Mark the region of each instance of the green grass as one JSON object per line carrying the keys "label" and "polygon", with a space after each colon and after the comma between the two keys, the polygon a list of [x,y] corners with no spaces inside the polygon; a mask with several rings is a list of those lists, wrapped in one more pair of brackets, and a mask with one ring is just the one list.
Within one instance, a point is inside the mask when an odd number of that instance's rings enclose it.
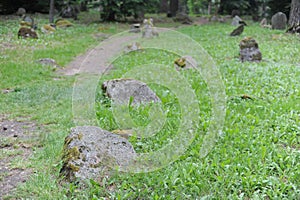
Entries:
{"label": "green grass", "polygon": [[[226,88],[227,100],[227,114],[223,133],[212,152],[202,159],[199,158],[200,144],[209,124],[211,108],[208,90],[201,76],[192,70],[180,72],[188,81],[194,90],[199,101],[201,123],[197,129],[198,135],[187,151],[177,161],[162,169],[149,173],[132,174],[120,173],[100,183],[90,182],[86,189],[81,189],[71,184],[60,185],[59,171],[61,166],[60,156],[64,138],[72,125],[71,101],[73,77],[61,77],[57,80],[52,79],[59,77],[51,69],[37,64],[35,60],[44,57],[51,57],[62,65],[67,64],[73,57],[98,44],[101,40],[91,37],[101,25],[93,24],[88,26],[80,25],[74,28],[63,30],[52,36],[40,36],[40,40],[17,40],[16,35],[16,21],[0,22],[1,30],[1,43],[9,44],[13,46],[1,51],[0,88],[18,88],[16,92],[0,95],[1,113],[9,114],[12,118],[18,116],[30,116],[32,120],[45,125],[40,141],[41,148],[37,147],[29,161],[35,172],[29,181],[20,187],[17,194],[18,197],[38,199],[99,199],[106,197],[110,199],[199,199],[206,196],[206,199],[300,199],[300,97],[299,37],[272,30],[262,29],[256,24],[250,24],[241,36],[232,38],[228,36],[233,27],[227,24],[213,24],[202,26],[190,26],[178,30],[191,37],[200,43],[214,59],[221,73]],[[175,135],[181,118],[180,106],[175,95],[165,87],[152,84],[150,86],[162,100],[162,109],[168,113],[167,122],[163,128],[154,138],[137,140],[134,136],[131,141],[138,152],[156,151]],[[115,70],[101,78],[100,83],[105,80],[120,77],[127,71],[150,60],[172,67],[176,55],[156,50],[146,50],[141,52],[133,52],[114,61]],[[246,36],[253,36],[258,42],[264,60],[259,63],[241,63],[238,58],[240,40]],[[118,128],[111,112],[110,101],[102,96],[100,90],[97,98],[99,126],[110,130]],[[131,108],[131,115],[137,125],[149,124],[149,106],[142,109]],[[245,94],[251,96],[254,100],[244,100],[239,97]],[[116,30],[114,25],[104,25],[114,27],[112,31]]]}
{"label": "green grass", "polygon": [[[299,38],[282,32],[259,28],[256,24],[246,28],[242,36],[232,38],[227,35],[233,27],[226,25],[216,24],[203,26],[193,26],[180,29],[180,31],[188,35],[200,43],[212,56],[219,67],[225,84],[228,97],[226,122],[224,128],[224,134],[220,139],[212,152],[205,159],[199,159],[199,151],[202,137],[197,138],[187,151],[179,160],[165,168],[151,173],[133,174],[129,175],[125,174],[119,175],[109,180],[109,184],[116,184],[117,189],[108,195],[113,198],[130,199],[193,199],[205,196],[209,199],[262,199],[266,198],[275,199],[296,199],[300,197],[300,169],[299,162],[300,158],[299,97],[300,76],[299,59]],[[164,109],[169,110],[174,107],[174,112],[169,112],[167,123],[171,125],[164,127],[154,138],[142,140],[131,139],[131,141],[137,150],[143,152],[155,151],[165,144],[177,130],[178,122],[180,118],[178,104],[172,95],[163,100]],[[117,69],[105,78],[118,78],[131,67],[142,65],[146,57],[156,63],[166,64],[172,67],[176,55],[165,55],[161,52],[148,50],[145,52],[135,53],[122,57],[122,61],[116,60],[114,65]],[[199,136],[203,135],[209,122],[210,110],[207,90],[202,78],[196,75],[197,73],[192,70],[182,72],[195,91],[199,101],[202,123],[198,130]],[[238,60],[239,42],[244,36],[252,36],[258,41],[264,60],[260,63],[242,63]],[[110,107],[99,106],[100,124],[110,130],[118,127],[115,123],[105,123],[112,120],[112,115],[108,114]],[[240,98],[244,94],[251,96],[254,100],[244,100]],[[163,92],[153,86],[152,87],[161,98]],[[101,195],[100,188],[96,195]],[[106,105],[106,99],[101,105]],[[132,112],[133,119],[136,113]]]}

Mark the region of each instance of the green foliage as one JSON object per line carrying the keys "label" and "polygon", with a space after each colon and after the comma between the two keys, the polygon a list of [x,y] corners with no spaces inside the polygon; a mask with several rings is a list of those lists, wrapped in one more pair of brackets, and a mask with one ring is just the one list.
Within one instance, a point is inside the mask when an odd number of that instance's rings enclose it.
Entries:
{"label": "green foliage", "polygon": [[289,14],[290,8],[291,0],[280,0],[282,1],[274,0],[268,0],[270,1],[266,4],[270,7],[270,15],[272,16],[274,14],[278,12],[281,12],[285,13],[289,18]]}
{"label": "green foliage", "polygon": [[141,16],[142,18],[146,11],[153,11],[156,6],[157,8],[158,2],[158,0],[142,1],[144,0],[130,0],[126,1],[120,0],[104,0],[99,2],[102,7],[101,15],[101,19],[105,21],[126,20],[126,17],[128,17],[132,16],[137,19]]}
{"label": "green foliage", "polygon": [[[0,2],[0,14],[11,14],[16,12],[20,7],[25,8],[28,13],[32,13],[36,12],[43,13],[48,13],[49,11],[49,1],[41,0],[30,0],[32,1],[24,0],[13,0],[15,1],[8,0],[4,0]],[[55,3],[55,5],[56,9],[60,9],[64,2],[63,0],[56,0]]]}
{"label": "green foliage", "polygon": [[206,10],[207,10],[208,4],[208,2],[204,0],[188,0],[187,2],[189,10],[190,13],[192,14],[196,14],[203,13],[205,9]]}
{"label": "green foliage", "polygon": [[[32,13],[36,12],[43,13],[48,13],[49,11],[49,7],[50,1],[46,0],[30,0],[32,1],[24,0],[13,0],[15,1],[8,0],[4,0],[0,2],[0,14],[11,14],[16,12],[18,8],[23,7],[21,8],[25,8],[28,13]],[[64,6],[68,4],[69,5],[76,5],[80,4],[80,3],[85,0],[70,0],[66,1],[60,0],[55,0],[55,8],[59,10]]]}
{"label": "green foliage", "polygon": [[248,0],[221,0],[220,4],[220,8],[219,12],[222,14],[231,14],[232,10],[240,10],[238,11],[242,12],[246,10],[250,7],[250,4]]}

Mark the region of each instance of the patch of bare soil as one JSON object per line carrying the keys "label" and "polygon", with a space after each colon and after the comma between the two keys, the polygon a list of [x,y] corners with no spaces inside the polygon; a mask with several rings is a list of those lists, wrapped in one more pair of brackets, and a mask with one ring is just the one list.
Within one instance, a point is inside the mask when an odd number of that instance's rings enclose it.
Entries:
{"label": "patch of bare soil", "polygon": [[28,160],[33,152],[33,147],[37,146],[37,138],[36,133],[39,128],[35,123],[27,121],[17,121],[7,120],[5,116],[0,116],[0,200],[11,195],[19,184],[26,182],[32,173],[32,169],[25,166]]}

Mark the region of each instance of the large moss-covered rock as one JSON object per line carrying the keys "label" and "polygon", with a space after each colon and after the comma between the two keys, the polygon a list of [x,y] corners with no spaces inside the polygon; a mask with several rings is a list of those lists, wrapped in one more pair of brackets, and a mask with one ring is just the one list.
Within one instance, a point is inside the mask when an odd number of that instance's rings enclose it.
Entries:
{"label": "large moss-covered rock", "polygon": [[56,28],[57,27],[61,28],[70,27],[74,25],[69,21],[65,19],[59,19],[55,21]]}
{"label": "large moss-covered rock", "polygon": [[56,30],[56,25],[54,24],[46,24],[41,27],[41,31],[46,34],[51,34],[55,32]]}
{"label": "large moss-covered rock", "polygon": [[70,134],[65,139],[63,151],[63,166],[60,172],[65,179],[72,182],[75,181],[82,181],[91,179],[99,181],[103,178],[109,176],[117,167],[124,168],[130,164],[136,156],[136,154],[131,144],[124,138],[117,135],[93,126],[85,126],[81,127],[72,128]]}
{"label": "large moss-covered rock", "polygon": [[34,29],[26,27],[21,27],[18,32],[18,38],[31,38],[38,39],[38,35],[37,34],[34,30]]}

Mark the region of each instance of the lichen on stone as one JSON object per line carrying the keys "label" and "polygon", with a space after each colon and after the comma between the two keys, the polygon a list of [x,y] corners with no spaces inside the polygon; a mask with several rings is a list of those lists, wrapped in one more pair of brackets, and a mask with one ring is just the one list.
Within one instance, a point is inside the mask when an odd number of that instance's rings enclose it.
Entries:
{"label": "lichen on stone", "polygon": [[90,127],[77,127],[72,129],[70,134],[65,139],[62,158],[63,164],[60,172],[66,181],[90,180],[88,179],[100,180],[104,176],[109,176],[112,170],[119,166],[128,166],[136,155],[132,145],[125,139],[117,135],[101,129],[98,127]]}
{"label": "lichen on stone", "polygon": [[240,59],[243,63],[245,61],[249,61],[260,62],[262,59],[262,55],[259,49],[258,44],[255,39],[254,39],[251,37],[247,37],[242,40],[241,40],[239,45],[240,47]]}

